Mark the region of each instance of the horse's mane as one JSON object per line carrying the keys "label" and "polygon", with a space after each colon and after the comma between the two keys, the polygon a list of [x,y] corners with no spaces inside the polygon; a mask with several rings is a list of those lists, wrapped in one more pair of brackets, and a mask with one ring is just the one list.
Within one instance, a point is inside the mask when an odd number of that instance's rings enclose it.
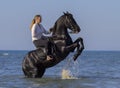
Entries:
{"label": "horse's mane", "polygon": [[48,30],[51,30],[49,31],[53,33],[53,36],[56,31],[58,24],[59,24],[58,21],[61,21],[65,19],[61,19],[65,17],[63,16],[68,16],[73,14],[66,12],[68,13],[65,13],[61,16],[58,18],[53,27]]}
{"label": "horse's mane", "polygon": [[58,20],[59,20],[63,17],[65,16],[63,14],[62,16],[58,18],[53,27],[49,29],[51,31],[49,32],[55,33],[55,32],[57,28],[57,26],[58,22],[57,24]]}
{"label": "horse's mane", "polygon": [[57,23],[56,21],[54,25],[51,29],[50,27],[50,32],[55,33],[57,25]]}

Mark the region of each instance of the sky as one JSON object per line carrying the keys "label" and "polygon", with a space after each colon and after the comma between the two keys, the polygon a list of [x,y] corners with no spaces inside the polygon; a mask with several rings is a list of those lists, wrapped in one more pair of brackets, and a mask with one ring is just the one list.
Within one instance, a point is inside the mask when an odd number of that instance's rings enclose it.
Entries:
{"label": "sky", "polygon": [[42,24],[45,28],[47,30],[54,25],[55,21],[62,15],[63,15],[63,12],[70,11],[68,12],[72,13],[76,21],[80,27],[82,31],[78,34],[70,34],[74,41],[77,37],[81,36],[84,40],[85,48],[85,50],[120,50],[120,4],[119,6],[120,0],[71,0],[1,0],[0,3],[0,50],[31,50],[35,49],[34,45],[33,45],[31,37],[31,33],[29,29],[30,24],[33,18],[36,14],[41,14],[43,19]]}

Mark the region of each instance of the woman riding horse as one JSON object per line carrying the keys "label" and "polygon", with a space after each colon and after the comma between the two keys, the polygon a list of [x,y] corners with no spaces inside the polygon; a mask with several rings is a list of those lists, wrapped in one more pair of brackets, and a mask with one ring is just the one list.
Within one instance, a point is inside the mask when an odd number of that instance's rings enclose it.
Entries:
{"label": "woman riding horse", "polygon": [[65,59],[68,55],[69,53],[74,51],[76,47],[77,49],[77,50],[74,56],[73,57],[74,60],[78,59],[77,58],[82,52],[84,48],[83,39],[81,38],[79,38],[73,42],[69,34],[67,29],[69,28],[70,29],[72,33],[78,33],[80,32],[80,28],[74,19],[72,15],[73,14],[71,14],[67,12],[68,13],[63,13],[65,14],[61,16],[55,23],[55,24],[51,30],[53,36],[54,37],[50,38],[50,41],[52,45],[51,50],[53,59],[49,60],[45,59],[47,58],[42,49],[39,49],[41,48],[28,52],[28,53],[25,57],[22,64],[22,69],[26,77],[30,77],[33,78],[40,77],[38,78],[42,77],[46,69],[47,68],[51,67],[57,64],[61,61]]}

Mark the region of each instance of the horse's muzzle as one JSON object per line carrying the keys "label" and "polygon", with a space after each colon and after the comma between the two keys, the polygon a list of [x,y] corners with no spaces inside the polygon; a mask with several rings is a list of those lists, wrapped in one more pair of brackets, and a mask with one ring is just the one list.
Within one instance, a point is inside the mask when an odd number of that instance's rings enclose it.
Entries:
{"label": "horse's muzzle", "polygon": [[80,27],[76,27],[73,32],[75,33],[79,33],[81,31]]}

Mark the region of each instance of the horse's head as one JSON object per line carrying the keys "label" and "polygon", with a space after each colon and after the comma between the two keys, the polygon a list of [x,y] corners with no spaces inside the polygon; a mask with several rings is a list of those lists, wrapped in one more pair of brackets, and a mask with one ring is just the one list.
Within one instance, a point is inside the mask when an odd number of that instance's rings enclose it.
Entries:
{"label": "horse's head", "polygon": [[[74,19],[72,14],[67,12],[65,13],[63,14],[65,15],[63,15],[56,21],[54,26],[50,29],[50,32],[52,32],[54,36],[55,35],[59,35],[57,34],[61,35],[62,33],[66,33],[61,31],[67,31],[63,29],[65,28],[69,28],[71,31],[71,33],[76,33],[80,32],[81,29],[80,28],[76,21]],[[61,30],[62,29],[64,30]]]}
{"label": "horse's head", "polygon": [[71,33],[76,33],[80,32],[81,29],[80,28],[76,21],[74,19],[72,14],[67,12],[65,14],[64,12],[64,16],[63,14],[64,18],[65,22],[64,20],[66,28],[68,28],[73,32]]}

